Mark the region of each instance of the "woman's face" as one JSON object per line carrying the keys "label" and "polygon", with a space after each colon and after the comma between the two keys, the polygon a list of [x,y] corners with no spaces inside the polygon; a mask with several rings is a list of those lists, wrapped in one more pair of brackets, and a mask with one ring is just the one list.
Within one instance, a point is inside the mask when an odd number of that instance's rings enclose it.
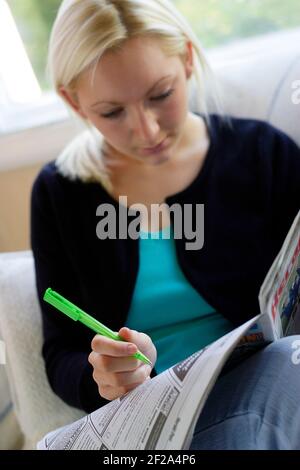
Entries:
{"label": "woman's face", "polygon": [[162,163],[170,159],[180,144],[185,133],[188,111],[188,96],[187,81],[192,73],[192,57],[191,48],[187,45],[186,63],[178,56],[169,57],[165,55],[157,40],[146,38],[136,38],[128,41],[119,52],[106,54],[101,58],[93,76],[93,70],[89,70],[82,74],[77,84],[77,101],[79,105],[76,109],[82,116],[90,121],[102,134],[106,143],[112,152],[140,163],[154,165]]}

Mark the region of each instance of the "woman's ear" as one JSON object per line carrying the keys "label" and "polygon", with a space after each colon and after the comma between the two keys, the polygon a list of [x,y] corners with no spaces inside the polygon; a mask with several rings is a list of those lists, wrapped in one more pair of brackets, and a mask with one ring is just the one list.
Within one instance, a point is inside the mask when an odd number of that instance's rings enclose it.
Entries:
{"label": "woman's ear", "polygon": [[190,79],[194,71],[193,51],[193,46],[191,41],[187,41],[186,46],[185,68],[186,74],[186,78],[189,79]]}
{"label": "woman's ear", "polygon": [[64,88],[66,87],[61,86],[58,91],[60,96],[68,103],[75,112],[76,113],[80,115],[83,119],[87,119],[87,117],[83,112],[81,109],[79,104],[75,96],[69,91]]}

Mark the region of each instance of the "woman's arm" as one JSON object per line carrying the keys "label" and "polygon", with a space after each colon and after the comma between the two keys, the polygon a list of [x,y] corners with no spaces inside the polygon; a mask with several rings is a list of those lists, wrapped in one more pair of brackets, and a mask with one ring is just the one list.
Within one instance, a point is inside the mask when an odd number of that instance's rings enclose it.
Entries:
{"label": "woman's arm", "polygon": [[44,301],[43,296],[46,289],[51,287],[80,305],[80,287],[72,270],[71,264],[66,253],[55,217],[55,213],[53,209],[54,199],[51,193],[51,179],[45,166],[34,183],[31,198],[31,243],[34,259],[36,275],[36,284],[38,297],[41,308],[44,340],[42,351],[45,362],[46,370],[49,382],[54,392],[70,405],[90,412],[108,402],[99,396],[97,385],[92,378],[93,368],[88,361],[93,333],[62,315]]}
{"label": "woman's arm", "polygon": [[[49,286],[88,312],[94,311],[101,321],[110,321],[110,326],[116,329],[116,323],[112,323],[112,316],[117,316],[121,306],[114,306],[110,296],[106,291],[111,282],[107,278],[110,268],[115,275],[116,266],[110,261],[114,256],[114,246],[106,249],[106,262],[98,243],[94,244],[95,230],[93,187],[79,181],[74,182],[62,176],[52,163],[45,166],[33,185],[31,205],[31,240],[35,263],[37,290],[42,311],[44,339],[43,352],[49,381],[56,394],[69,404],[89,412],[122,395],[142,382],[151,375],[155,375],[153,368],[129,357],[126,344],[111,340],[106,344],[107,338],[96,335],[80,323],[71,321],[43,300],[44,293]],[[125,334],[124,340],[134,342],[139,349],[151,358],[153,366],[156,359],[156,350],[149,336],[124,328]],[[126,319],[122,313],[116,322],[121,322]],[[118,281],[114,289],[118,291]],[[97,204],[100,197],[97,193]]]}

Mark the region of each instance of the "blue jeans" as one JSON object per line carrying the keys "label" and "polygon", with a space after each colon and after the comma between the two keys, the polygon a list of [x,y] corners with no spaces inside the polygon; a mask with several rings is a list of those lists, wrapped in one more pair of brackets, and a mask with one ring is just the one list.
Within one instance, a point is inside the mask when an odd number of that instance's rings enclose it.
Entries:
{"label": "blue jeans", "polygon": [[247,359],[218,379],[210,394],[197,423],[190,449],[195,450],[294,450],[300,450],[300,366],[297,362],[296,350],[291,347],[295,340],[300,340],[300,335],[283,338],[270,344]]}

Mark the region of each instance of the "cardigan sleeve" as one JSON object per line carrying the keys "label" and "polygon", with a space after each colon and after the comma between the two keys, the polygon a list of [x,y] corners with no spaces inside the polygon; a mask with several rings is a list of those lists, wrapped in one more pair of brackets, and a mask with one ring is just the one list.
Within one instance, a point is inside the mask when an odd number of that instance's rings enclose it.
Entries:
{"label": "cardigan sleeve", "polygon": [[63,204],[63,200],[55,201],[55,178],[47,165],[38,176],[33,185],[31,196],[31,245],[33,253],[35,268],[37,293],[41,309],[43,333],[44,340],[42,349],[48,380],[54,392],[70,405],[88,412],[95,410],[109,402],[99,395],[97,386],[92,376],[92,368],[87,359],[91,349],[90,344],[93,333],[67,318],[43,300],[45,290],[50,287],[68,298],[76,299],[79,287],[64,249],[62,237],[56,220],[54,207],[56,203]]}

